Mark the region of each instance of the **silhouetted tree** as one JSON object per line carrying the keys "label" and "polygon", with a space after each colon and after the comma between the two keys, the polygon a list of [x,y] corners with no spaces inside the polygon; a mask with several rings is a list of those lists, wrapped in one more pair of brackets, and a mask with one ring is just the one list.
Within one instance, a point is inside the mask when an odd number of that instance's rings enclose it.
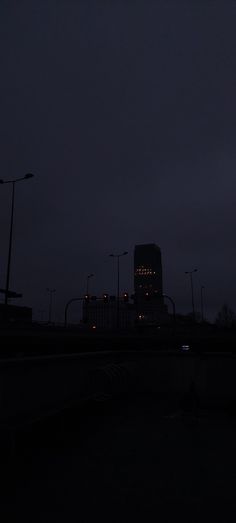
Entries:
{"label": "silhouetted tree", "polygon": [[217,326],[224,328],[232,328],[236,326],[236,316],[233,310],[226,304],[224,304],[221,309],[218,313],[215,322]]}

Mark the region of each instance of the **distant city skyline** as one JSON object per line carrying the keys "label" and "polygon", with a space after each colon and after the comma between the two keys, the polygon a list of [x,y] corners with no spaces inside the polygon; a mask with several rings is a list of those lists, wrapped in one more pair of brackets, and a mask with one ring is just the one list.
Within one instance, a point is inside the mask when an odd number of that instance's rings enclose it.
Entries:
{"label": "distant city skyline", "polygon": [[[163,290],[175,300],[177,312],[191,312],[191,290],[185,272],[198,268],[194,282],[196,312],[200,311],[201,287],[204,286],[205,315],[212,320],[225,302],[236,311],[235,249],[235,195],[236,57],[236,7],[234,3],[202,2],[192,0],[180,4],[169,0],[128,2],[124,0],[117,2],[74,2],[61,0],[3,3],[0,8],[1,85],[0,109],[1,152],[0,163],[1,179],[13,179],[32,172],[36,175],[32,183],[23,183],[16,197],[10,288],[24,296],[15,303],[33,307],[35,317],[48,308],[47,288],[57,289],[53,308],[56,320],[63,320],[64,305],[73,295],[84,293],[87,275],[93,273],[90,287],[94,294],[116,293],[113,268],[109,254],[126,250],[130,253],[122,263],[120,283],[121,291],[133,292],[132,271],[132,251],[135,244],[156,243],[162,247]],[[1,240],[0,287],[5,288],[10,217],[10,187],[0,185],[0,234]]]}
{"label": "distant city skyline", "polygon": [[[104,275],[104,270],[102,274],[104,281],[103,288],[99,284],[101,274],[93,274],[93,279],[90,285],[90,294],[101,297],[105,291],[110,295],[116,296],[116,280],[114,276],[114,267],[111,266],[110,272]],[[48,307],[48,293],[47,288],[40,290],[41,301],[38,299],[39,307],[32,304],[40,297],[34,296],[33,303],[27,302],[25,298],[30,290],[19,288],[23,295],[23,298],[10,300],[12,304],[28,306],[33,307],[33,319],[38,320],[42,315],[42,310],[44,310],[46,320]],[[64,322],[64,311],[66,303],[70,298],[77,296],[84,296],[85,292],[85,286],[87,279],[87,274],[81,284],[71,289],[71,294],[66,295],[66,302],[60,296],[61,293],[59,288],[59,299],[57,302],[57,296],[54,297],[53,310],[53,321],[60,322]],[[130,297],[134,293],[133,276],[133,261],[135,244],[128,254],[128,260],[121,269],[120,278],[121,283],[120,294],[128,292]],[[171,295],[176,303],[177,309],[177,313],[184,314],[191,314],[192,311],[190,286],[184,271],[181,278],[185,289],[185,299],[178,300],[170,288],[165,287],[165,277],[164,279],[163,292]],[[207,301],[207,296],[204,296],[204,306],[206,319],[213,322],[222,305],[228,301],[219,301],[219,307],[209,308]],[[201,286],[198,285],[200,280],[199,275],[194,283],[194,291],[196,306],[196,314],[201,314]],[[74,303],[71,315],[76,323],[78,319],[78,313],[82,317],[82,303]],[[108,268],[107,260],[104,256],[104,266]],[[0,296],[0,301],[4,303],[4,295]],[[163,273],[165,276],[165,266],[163,266]],[[151,242],[146,245],[148,245],[155,242]],[[141,245],[145,245],[144,241]],[[128,280],[128,274],[130,277]]]}

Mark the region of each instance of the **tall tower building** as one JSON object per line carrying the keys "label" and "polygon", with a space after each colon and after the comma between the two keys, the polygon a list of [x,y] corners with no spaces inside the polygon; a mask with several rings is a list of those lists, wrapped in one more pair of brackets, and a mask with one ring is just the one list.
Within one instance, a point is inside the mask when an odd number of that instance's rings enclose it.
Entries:
{"label": "tall tower building", "polygon": [[150,321],[154,321],[159,319],[166,309],[164,305],[162,275],[162,270],[161,249],[155,244],[144,244],[142,245],[136,245],[134,252],[134,285],[136,309],[138,317]]}

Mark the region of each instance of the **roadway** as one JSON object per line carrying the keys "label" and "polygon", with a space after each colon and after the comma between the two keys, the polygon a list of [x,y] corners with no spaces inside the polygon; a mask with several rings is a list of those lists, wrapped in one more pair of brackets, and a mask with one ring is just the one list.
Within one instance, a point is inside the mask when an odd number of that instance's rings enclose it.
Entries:
{"label": "roadway", "polygon": [[83,354],[50,355],[41,357],[11,358],[0,361],[0,383],[1,421],[12,427],[9,440],[1,442],[1,521],[59,522],[64,521],[92,522],[96,519],[112,522],[138,520],[167,522],[179,518],[183,521],[233,521],[230,512],[235,516],[234,485],[236,465],[235,447],[236,427],[236,407],[235,356],[231,354],[196,354],[190,351],[186,352],[127,351],[113,352],[108,351]]}
{"label": "roadway", "polygon": [[235,447],[236,427],[236,412],[197,408],[191,403],[180,404],[174,396],[162,399],[156,395],[143,394],[136,397],[132,395],[117,399],[94,401],[84,409],[74,409],[21,432],[2,492],[2,521],[49,522],[70,522],[93,523],[99,521],[114,523],[137,521],[158,522],[163,523],[176,521],[187,522],[235,522],[235,481],[236,459]]}
{"label": "roadway", "polygon": [[158,394],[162,397],[170,393],[180,397],[189,392],[190,387],[194,386],[198,397],[209,403],[218,402],[236,401],[236,384],[235,380],[236,364],[236,354],[224,353],[196,354],[191,350],[184,352],[180,350],[172,351],[154,351],[147,350],[129,351],[120,349],[120,351],[107,351],[14,358],[0,360],[0,426],[10,429],[65,409],[80,404],[91,397],[104,394],[109,395],[119,394],[123,391],[135,390],[142,393],[147,390]]}

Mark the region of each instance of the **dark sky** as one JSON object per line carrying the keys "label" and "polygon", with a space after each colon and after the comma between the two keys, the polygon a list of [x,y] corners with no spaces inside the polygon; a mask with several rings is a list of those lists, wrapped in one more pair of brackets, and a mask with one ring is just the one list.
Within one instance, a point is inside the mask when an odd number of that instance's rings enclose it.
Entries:
{"label": "dark sky", "polygon": [[[63,0],[1,1],[0,26],[1,80],[0,84],[1,178],[8,179],[33,171],[35,178],[17,185],[11,283],[10,288],[24,294],[19,303],[33,306],[34,316],[39,317],[39,310],[48,308],[47,286],[56,288],[55,319],[62,320],[65,303],[68,299],[85,291],[86,275],[92,271],[95,275],[91,289],[94,294],[105,292],[115,293],[115,265],[108,253],[127,250],[130,254],[121,260],[121,289],[132,291],[133,248],[136,243],[157,243],[162,248],[164,291],[175,299],[178,312],[188,312],[191,308],[190,283],[184,272],[198,267],[194,282],[197,309],[200,305],[200,286],[205,285],[207,316],[212,317],[225,301],[236,309],[236,290],[235,271],[236,253],[235,232],[236,176],[236,2],[190,1],[78,1]],[[0,285],[4,288],[5,282],[10,212],[10,186],[0,187],[0,218],[1,236]],[[75,305],[71,316],[77,314]]]}

